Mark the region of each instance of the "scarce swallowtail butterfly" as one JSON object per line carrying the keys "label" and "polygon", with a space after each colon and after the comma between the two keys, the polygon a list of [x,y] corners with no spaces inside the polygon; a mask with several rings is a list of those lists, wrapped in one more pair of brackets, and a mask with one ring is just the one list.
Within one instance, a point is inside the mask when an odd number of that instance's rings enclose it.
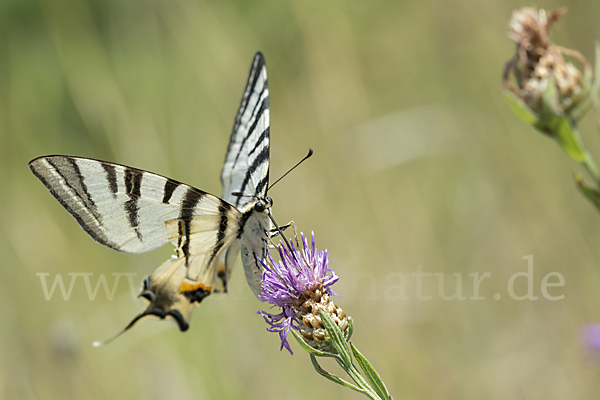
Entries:
{"label": "scarce swallowtail butterfly", "polygon": [[108,162],[78,157],[60,155],[39,157],[29,163],[30,169],[94,240],[117,251],[127,253],[140,253],[150,251],[170,241],[176,248],[176,255],[162,264],[155,272],[144,280],[140,295],[146,302],[146,308],[127,325],[121,334],[146,316],[174,319],[181,331],[187,331],[193,308],[214,291],[226,291],[233,264],[239,251],[248,283],[255,295],[259,295],[262,269],[258,259],[265,256],[268,240],[273,231],[270,213],[273,202],[267,195],[269,176],[270,121],[269,114],[269,94],[265,62],[262,53],[257,53],[254,58],[239,110],[235,120],[221,175],[223,194],[221,198],[177,181],[146,171]]}

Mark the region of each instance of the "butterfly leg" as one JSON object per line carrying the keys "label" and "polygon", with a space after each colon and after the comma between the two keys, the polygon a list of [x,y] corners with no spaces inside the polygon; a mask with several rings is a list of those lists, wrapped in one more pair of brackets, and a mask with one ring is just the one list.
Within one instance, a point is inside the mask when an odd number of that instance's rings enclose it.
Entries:
{"label": "butterfly leg", "polygon": [[[294,232],[294,237],[297,245],[298,244],[297,227],[294,221],[290,221],[290,222],[284,225],[279,227],[280,230],[276,228],[271,229],[270,233],[269,238],[272,239],[280,235],[280,231],[282,232],[284,232],[287,228],[292,227],[292,228]],[[271,242],[272,243],[268,245],[269,249],[273,249],[277,247]]]}
{"label": "butterfly leg", "polygon": [[273,238],[279,235],[280,234],[279,231],[280,231],[283,232],[288,228],[291,226],[293,226],[294,231],[296,232],[296,227],[294,221],[290,221],[290,222],[286,224],[279,227],[279,230],[277,228],[273,228],[271,229],[269,237],[272,238]]}

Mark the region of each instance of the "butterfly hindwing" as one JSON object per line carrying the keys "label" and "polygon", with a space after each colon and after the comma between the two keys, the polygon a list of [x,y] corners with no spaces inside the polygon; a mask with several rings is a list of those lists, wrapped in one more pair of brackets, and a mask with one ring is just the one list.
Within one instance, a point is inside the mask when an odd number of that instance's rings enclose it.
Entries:
{"label": "butterfly hindwing", "polygon": [[190,219],[178,219],[168,220],[165,224],[169,239],[176,247],[177,257],[173,257],[162,264],[145,282],[141,295],[147,302],[146,310],[135,318],[126,329],[132,326],[146,316],[156,316],[160,318],[171,317],[176,321],[181,331],[188,330],[192,309],[216,289],[219,290],[221,281],[217,279],[217,271],[215,262],[222,250],[226,248],[234,241],[237,231],[239,214],[236,209],[231,206],[221,206],[219,215],[200,215],[194,216]]}
{"label": "butterfly hindwing", "polygon": [[224,249],[228,247],[236,237],[238,226],[239,212],[230,205],[229,208],[223,207],[220,215],[212,216],[204,215],[194,216],[189,220],[177,219],[166,221],[166,227],[169,239],[176,247],[178,258],[187,258],[188,269],[187,279],[194,282],[200,282],[212,288],[213,282],[216,278],[217,271],[214,267],[214,262]]}

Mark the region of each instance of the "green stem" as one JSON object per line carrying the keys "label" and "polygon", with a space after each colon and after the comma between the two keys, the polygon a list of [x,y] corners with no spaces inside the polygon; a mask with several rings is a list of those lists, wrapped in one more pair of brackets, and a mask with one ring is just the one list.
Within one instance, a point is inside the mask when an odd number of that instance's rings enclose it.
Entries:
{"label": "green stem", "polygon": [[359,387],[364,390],[365,394],[373,400],[385,400],[380,398],[369,384],[363,377],[353,363],[346,365],[338,358],[336,359],[340,365]]}
{"label": "green stem", "polygon": [[600,189],[600,169],[591,154],[585,149],[584,153],[584,157],[585,157],[583,162],[586,167],[588,171],[595,181],[597,185],[598,189]]}
{"label": "green stem", "polygon": [[[575,154],[570,154],[572,158],[583,163],[591,176],[594,180],[598,189],[600,189],[600,169],[588,149],[583,140],[583,138],[575,120],[569,117],[565,122],[568,123],[569,131],[576,149],[578,150],[573,153]],[[579,157],[576,157],[578,153]]]}

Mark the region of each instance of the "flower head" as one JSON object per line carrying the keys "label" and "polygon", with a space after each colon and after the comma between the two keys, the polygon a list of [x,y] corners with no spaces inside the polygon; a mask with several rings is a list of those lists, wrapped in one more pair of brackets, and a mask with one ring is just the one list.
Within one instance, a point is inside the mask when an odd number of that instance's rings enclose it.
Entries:
{"label": "flower head", "polygon": [[280,350],[285,347],[292,354],[287,338],[290,329],[299,330],[308,345],[315,348],[322,348],[326,346],[325,337],[326,333],[319,315],[319,310],[325,311],[343,331],[348,327],[348,321],[343,310],[335,305],[330,299],[330,295],[338,295],[330,288],[339,279],[332,270],[328,269],[328,251],[317,251],[313,233],[311,247],[306,238],[301,233],[302,243],[302,249],[296,249],[292,243],[291,248],[285,247],[282,243],[278,243],[279,260],[275,261],[269,253],[267,260],[260,260],[264,268],[260,299],[272,305],[272,308],[279,308],[279,312],[271,313],[263,311],[258,311],[269,325],[268,332],[278,332],[281,340]]}
{"label": "flower head", "polygon": [[[555,85],[557,90],[557,95],[553,105],[557,113],[569,112],[582,101],[586,98],[586,91],[581,71],[571,63],[564,60],[564,55],[574,57],[587,66],[588,62],[578,51],[561,47],[556,45],[549,40],[549,29],[567,10],[561,9],[549,13],[542,9],[538,10],[528,7],[514,11],[510,21],[508,36],[517,44],[515,57],[507,64],[504,79],[504,85],[522,99],[533,112],[539,115],[543,113],[543,97],[551,83]],[[509,72],[513,72],[516,83],[516,87],[508,78]]]}

